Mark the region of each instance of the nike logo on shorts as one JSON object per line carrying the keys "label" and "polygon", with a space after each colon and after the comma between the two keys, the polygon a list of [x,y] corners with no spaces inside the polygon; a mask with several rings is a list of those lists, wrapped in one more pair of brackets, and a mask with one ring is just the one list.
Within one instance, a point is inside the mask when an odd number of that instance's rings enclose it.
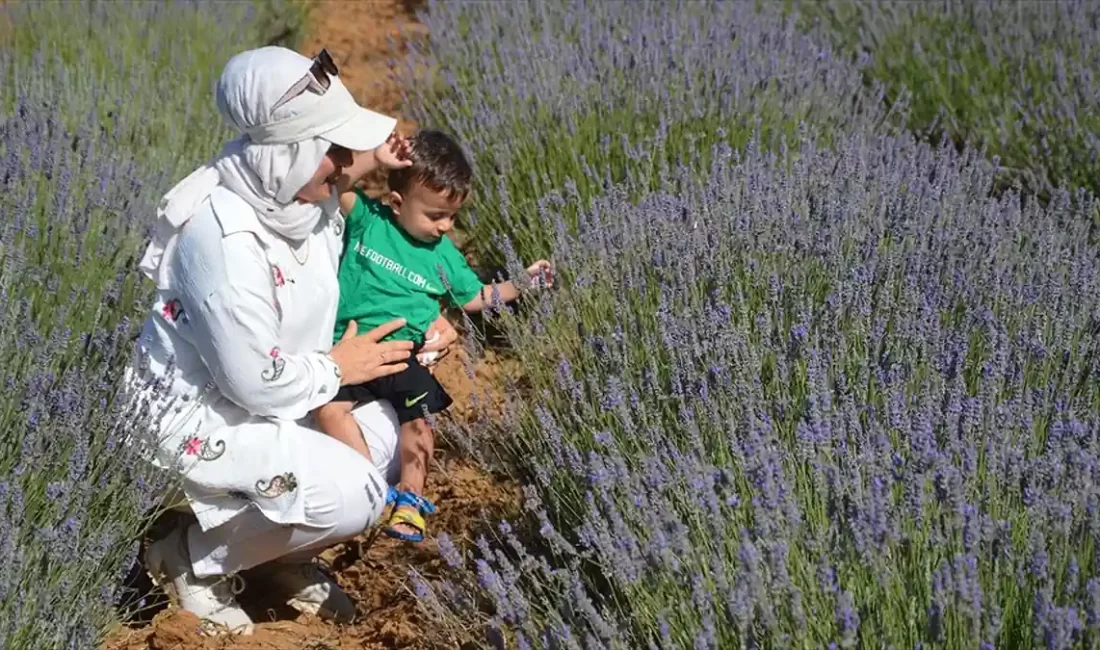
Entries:
{"label": "nike logo on shorts", "polygon": [[406,398],[405,403],[405,407],[408,408],[413,406],[421,400],[428,395],[428,392],[424,392],[424,393],[414,398]]}

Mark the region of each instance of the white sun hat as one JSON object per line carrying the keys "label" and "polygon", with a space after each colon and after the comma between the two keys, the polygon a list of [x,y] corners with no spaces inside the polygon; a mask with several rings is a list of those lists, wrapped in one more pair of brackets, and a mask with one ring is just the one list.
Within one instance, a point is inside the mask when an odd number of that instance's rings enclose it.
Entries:
{"label": "white sun hat", "polygon": [[[255,144],[291,144],[314,138],[319,138],[354,151],[369,151],[383,144],[396,127],[397,119],[366,109],[359,105],[338,76],[337,67],[325,49],[312,59],[286,48],[270,46],[246,51],[234,56],[227,63],[220,79],[217,95],[220,113]],[[255,92],[255,85],[267,86],[267,92]],[[259,60],[263,60],[264,66],[254,65]],[[233,115],[243,118],[238,124]],[[255,101],[261,96],[266,101]]]}

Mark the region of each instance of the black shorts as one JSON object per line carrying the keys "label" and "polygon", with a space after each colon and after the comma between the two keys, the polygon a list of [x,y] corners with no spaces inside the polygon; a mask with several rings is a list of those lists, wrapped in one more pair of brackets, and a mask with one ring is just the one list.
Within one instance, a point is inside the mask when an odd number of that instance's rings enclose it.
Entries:
{"label": "black shorts", "polygon": [[452,399],[441,385],[424,366],[418,362],[415,349],[408,361],[408,367],[402,372],[373,380],[364,384],[342,386],[333,401],[348,401],[358,403],[364,403],[380,399],[388,399],[394,408],[401,424],[424,417],[426,413],[434,414],[443,411],[452,404]]}

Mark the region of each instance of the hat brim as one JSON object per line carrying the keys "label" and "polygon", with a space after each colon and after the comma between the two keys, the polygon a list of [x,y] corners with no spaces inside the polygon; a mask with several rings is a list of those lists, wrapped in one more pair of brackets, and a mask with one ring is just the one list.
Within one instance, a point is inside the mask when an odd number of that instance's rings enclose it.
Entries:
{"label": "hat brim", "polygon": [[396,128],[397,119],[358,106],[351,118],[334,128],[318,135],[323,139],[353,151],[367,151],[375,149],[383,144]]}

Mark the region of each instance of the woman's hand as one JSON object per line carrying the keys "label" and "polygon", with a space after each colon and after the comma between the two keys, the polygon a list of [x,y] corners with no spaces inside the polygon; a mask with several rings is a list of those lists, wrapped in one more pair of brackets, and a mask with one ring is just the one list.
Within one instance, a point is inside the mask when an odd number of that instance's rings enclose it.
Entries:
{"label": "woman's hand", "polygon": [[417,356],[421,364],[427,366],[433,365],[449,354],[451,347],[459,336],[453,325],[441,314],[428,330],[425,338],[426,342]]}
{"label": "woman's hand", "polygon": [[398,373],[409,367],[407,361],[413,349],[412,341],[391,341],[380,343],[381,339],[405,325],[405,319],[396,319],[377,327],[362,335],[357,335],[357,325],[354,320],[350,321],[347,329],[341,339],[330,351],[330,355],[341,371],[341,385],[352,385],[365,383],[377,378]]}

